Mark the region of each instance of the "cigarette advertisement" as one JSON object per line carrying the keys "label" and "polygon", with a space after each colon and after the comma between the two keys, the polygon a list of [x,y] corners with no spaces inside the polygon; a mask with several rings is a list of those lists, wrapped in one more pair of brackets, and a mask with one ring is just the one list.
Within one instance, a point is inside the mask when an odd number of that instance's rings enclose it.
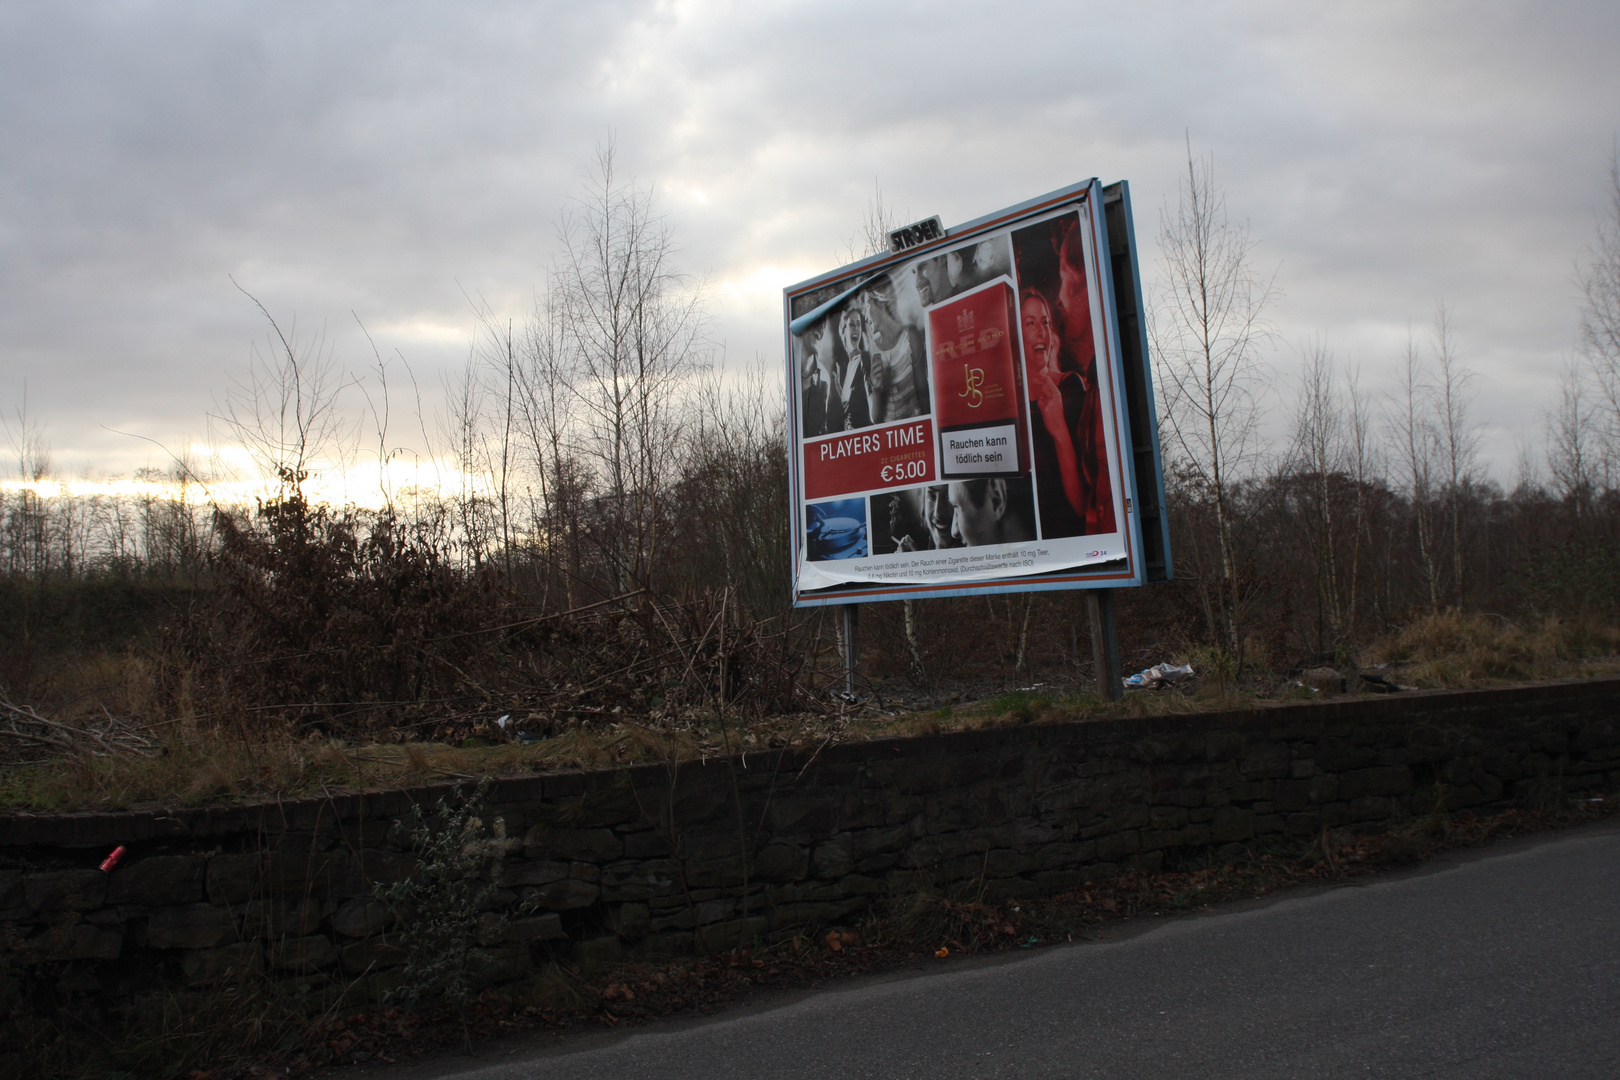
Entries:
{"label": "cigarette advertisement", "polygon": [[[785,290],[788,358],[791,514],[796,603],[807,605],[973,593],[1131,585],[1143,582],[1141,526],[1134,512],[1140,469],[1130,467],[1131,434],[1120,348],[1116,299],[1101,185],[1090,181],[955,228],[909,228],[895,237],[932,237],[903,251],[879,256]],[[1152,423],[1150,458],[1157,468],[1157,430]]]}

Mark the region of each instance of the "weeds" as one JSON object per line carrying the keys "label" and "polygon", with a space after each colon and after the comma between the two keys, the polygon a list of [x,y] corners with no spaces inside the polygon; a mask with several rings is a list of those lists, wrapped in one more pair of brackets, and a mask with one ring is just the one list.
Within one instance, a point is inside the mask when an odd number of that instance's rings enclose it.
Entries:
{"label": "weeds", "polygon": [[403,825],[417,859],[415,868],[404,880],[374,885],[374,895],[388,907],[396,925],[396,942],[406,955],[398,983],[385,993],[386,1000],[413,1005],[426,998],[441,999],[456,1008],[464,1007],[474,988],[473,956],[480,937],[501,938],[508,915],[489,911],[501,887],[483,873],[505,854],[504,821],[487,823],[480,817],[489,785],[486,779],[469,795],[453,804],[444,798],[439,799],[430,818],[419,804],[412,807]]}

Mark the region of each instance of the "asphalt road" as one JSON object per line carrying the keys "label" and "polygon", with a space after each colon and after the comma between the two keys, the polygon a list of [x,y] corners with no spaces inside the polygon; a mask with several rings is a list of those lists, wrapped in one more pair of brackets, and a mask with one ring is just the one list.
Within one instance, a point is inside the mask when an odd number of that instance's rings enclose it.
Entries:
{"label": "asphalt road", "polygon": [[1413,873],[1200,917],[1163,921],[1144,933],[1048,949],[1003,962],[942,963],[928,974],[891,978],[681,1025],[658,1025],[480,1065],[444,1063],[433,1073],[462,1080],[678,1080],[870,1078],[874,1080],[963,1080],[994,1077],[1203,1078],[1620,1078],[1620,828],[1609,826],[1518,845],[1515,850],[1443,862]]}

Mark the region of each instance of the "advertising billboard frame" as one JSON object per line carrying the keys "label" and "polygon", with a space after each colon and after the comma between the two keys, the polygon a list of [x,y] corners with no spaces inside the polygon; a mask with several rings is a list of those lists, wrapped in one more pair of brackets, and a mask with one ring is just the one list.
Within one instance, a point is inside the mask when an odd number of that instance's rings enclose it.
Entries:
{"label": "advertising billboard frame", "polygon": [[[1146,337],[1146,321],[1128,185],[1122,181],[1104,186],[1094,177],[945,230],[933,239],[894,251],[887,251],[787,287],[783,293],[786,384],[788,396],[789,488],[794,605],[802,607],[1017,592],[1123,588],[1171,579],[1172,570],[1157,419]],[[1101,318],[1096,363],[1107,368],[1114,409],[1109,440],[1117,470],[1109,479],[1118,486],[1125,524],[1117,529],[1124,542],[1124,556],[1096,566],[1075,566],[1037,573],[957,580],[944,575],[916,581],[852,581],[806,590],[801,580],[808,541],[805,440],[798,403],[800,377],[793,339],[870,281],[941,252],[958,250],[976,238],[1010,233],[1022,223],[1040,221],[1072,208],[1086,227]],[[864,540],[868,524],[863,518],[858,527]],[[935,439],[930,412],[928,439]]]}

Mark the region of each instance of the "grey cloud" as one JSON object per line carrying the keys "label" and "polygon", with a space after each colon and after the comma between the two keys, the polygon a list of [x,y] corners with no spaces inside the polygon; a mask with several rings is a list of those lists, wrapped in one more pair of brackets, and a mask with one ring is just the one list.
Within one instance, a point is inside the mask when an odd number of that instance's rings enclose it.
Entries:
{"label": "grey cloud", "polygon": [[[1612,5],[1434,4],[870,4],[115,5],[7,5],[0,18],[0,284],[0,387],[15,395],[25,374],[61,449],[111,459],[128,450],[94,426],[103,423],[171,434],[197,430],[203,408],[260,328],[229,274],[306,328],[328,325],[340,353],[361,354],[347,314],[354,309],[424,372],[460,361],[470,329],[463,288],[518,314],[551,256],[554,219],[601,139],[616,132],[624,163],[662,190],[690,267],[722,285],[771,266],[808,272],[829,267],[858,223],[875,177],[897,207],[958,221],[1093,173],[1134,182],[1139,234],[1151,247],[1160,203],[1174,196],[1186,134],[1216,157],[1234,215],[1248,219],[1285,291],[1275,315],[1283,344],[1319,333],[1378,383],[1409,321],[1422,334],[1438,298],[1448,299],[1479,381],[1480,410],[1513,434],[1533,434],[1558,361],[1574,340],[1573,258],[1586,238],[1620,111],[1620,13]],[[732,356],[776,355],[781,337],[771,306],[719,292],[718,326]]]}
{"label": "grey cloud", "polygon": [[582,142],[580,126],[607,130],[587,100],[601,48],[624,4],[485,7],[472,16],[437,5],[259,7],[203,5],[8,8],[0,33],[0,142],[12,148],[0,170],[0,326],[8,395],[26,374],[61,447],[83,437],[102,450],[114,444],[85,421],[195,432],[222,369],[241,361],[258,327],[254,310],[229,284],[233,274],[280,313],[343,324],[351,307],[381,321],[461,317],[465,307],[455,279],[490,271],[532,281],[556,207],[555,192],[570,185],[577,162],[552,147]]}

